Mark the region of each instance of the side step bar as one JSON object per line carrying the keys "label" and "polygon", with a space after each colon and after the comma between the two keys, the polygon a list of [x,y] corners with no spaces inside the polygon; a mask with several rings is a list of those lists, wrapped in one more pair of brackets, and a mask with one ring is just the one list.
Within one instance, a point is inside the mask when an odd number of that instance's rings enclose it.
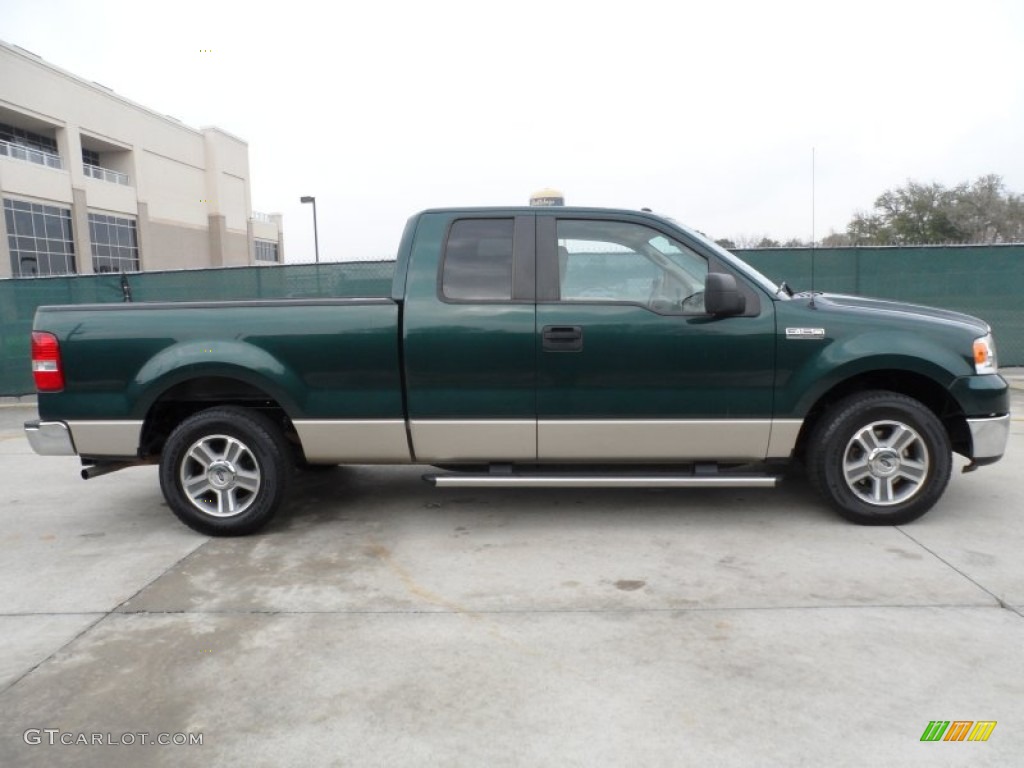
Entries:
{"label": "side step bar", "polygon": [[670,488],[677,487],[700,488],[775,488],[780,478],[773,475],[679,475],[643,474],[563,475],[556,474],[508,475],[477,473],[450,473],[424,476],[424,480],[442,488],[518,487],[523,488]]}

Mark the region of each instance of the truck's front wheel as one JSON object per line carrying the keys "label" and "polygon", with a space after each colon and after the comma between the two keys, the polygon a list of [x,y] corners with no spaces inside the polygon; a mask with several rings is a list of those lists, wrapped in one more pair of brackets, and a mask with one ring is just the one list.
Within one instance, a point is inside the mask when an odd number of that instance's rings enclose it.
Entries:
{"label": "truck's front wheel", "polygon": [[201,411],[182,422],[172,433],[165,444],[160,463],[160,482],[163,493],[174,514],[188,526],[201,533],[217,536],[243,535],[255,532],[269,522],[284,499],[291,469],[289,449],[280,429],[267,417],[253,410],[230,405]]}
{"label": "truck's front wheel", "polygon": [[899,525],[918,518],[930,509],[942,495],[949,481],[952,463],[950,441],[945,429],[934,413],[917,400],[894,392],[873,391],[853,395],[839,402],[825,414],[812,433],[808,447],[806,464],[811,483],[850,521],[868,525]]}

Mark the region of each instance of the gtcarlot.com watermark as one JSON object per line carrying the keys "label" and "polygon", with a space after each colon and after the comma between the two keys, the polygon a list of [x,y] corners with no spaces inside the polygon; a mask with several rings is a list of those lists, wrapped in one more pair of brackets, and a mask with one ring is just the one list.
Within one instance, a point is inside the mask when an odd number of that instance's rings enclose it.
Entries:
{"label": "gtcarlot.com watermark", "polygon": [[204,733],[174,733],[126,732],[117,734],[110,732],[76,732],[50,728],[31,728],[24,731],[23,738],[26,745],[76,746],[202,746]]}

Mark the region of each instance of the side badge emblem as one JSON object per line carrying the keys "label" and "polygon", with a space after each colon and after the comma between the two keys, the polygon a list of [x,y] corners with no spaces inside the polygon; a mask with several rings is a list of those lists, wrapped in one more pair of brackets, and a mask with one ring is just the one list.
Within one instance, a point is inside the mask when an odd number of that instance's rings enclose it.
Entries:
{"label": "side badge emblem", "polygon": [[786,328],[786,339],[791,340],[821,339],[825,338],[826,333],[824,328]]}

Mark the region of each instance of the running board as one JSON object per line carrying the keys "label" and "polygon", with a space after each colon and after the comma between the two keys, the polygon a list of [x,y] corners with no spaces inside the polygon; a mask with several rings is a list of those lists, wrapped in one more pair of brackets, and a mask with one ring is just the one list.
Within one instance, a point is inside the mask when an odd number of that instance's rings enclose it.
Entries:
{"label": "running board", "polygon": [[509,487],[532,488],[672,488],[676,487],[699,488],[773,488],[777,486],[780,477],[772,475],[724,475],[710,476],[688,475],[526,475],[502,475],[479,473],[451,473],[435,475],[425,475],[423,479],[438,487],[451,488]]}

